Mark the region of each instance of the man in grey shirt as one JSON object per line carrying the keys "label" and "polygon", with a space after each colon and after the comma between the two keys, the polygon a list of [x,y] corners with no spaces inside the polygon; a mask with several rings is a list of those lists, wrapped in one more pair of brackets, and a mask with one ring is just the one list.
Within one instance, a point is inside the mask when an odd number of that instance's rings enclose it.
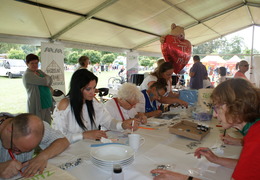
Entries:
{"label": "man in grey shirt", "polygon": [[[59,154],[65,150],[69,145],[69,141],[62,135],[60,131],[53,130],[48,123],[44,122],[38,117],[32,114],[26,113],[18,115],[14,117],[9,114],[0,113],[0,178],[10,178],[16,175],[20,174],[25,177],[29,177],[34,176],[37,172],[42,173],[47,164],[47,160]],[[32,158],[34,152],[34,148],[39,145],[43,150],[38,155]]]}

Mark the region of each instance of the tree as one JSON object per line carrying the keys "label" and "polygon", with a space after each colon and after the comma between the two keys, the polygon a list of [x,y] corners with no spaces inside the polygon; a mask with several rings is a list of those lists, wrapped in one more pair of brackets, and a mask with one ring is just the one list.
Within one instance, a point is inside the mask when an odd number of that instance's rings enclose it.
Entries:
{"label": "tree", "polygon": [[68,56],[68,60],[67,63],[70,64],[77,64],[78,62],[78,60],[80,56],[77,51],[75,51],[71,52]]}
{"label": "tree", "polygon": [[150,59],[143,59],[141,60],[140,61],[140,65],[143,66],[148,67],[146,66],[150,67],[151,62],[150,64]]}
{"label": "tree", "polygon": [[143,56],[139,56],[139,64],[142,66],[149,67],[153,66],[153,64],[157,61],[158,57],[151,57]]}
{"label": "tree", "polygon": [[91,50],[86,50],[82,52],[81,56],[85,55],[83,56],[88,56],[90,60],[91,63],[93,64],[100,63],[102,55],[101,54],[99,51]]}
{"label": "tree", "polygon": [[20,45],[16,44],[2,43],[0,43],[0,54],[6,53],[12,49],[20,49]]}
{"label": "tree", "polygon": [[27,45],[21,45],[21,49],[23,50],[26,55],[31,53],[36,54],[38,53],[36,52],[38,52],[40,48],[35,47],[37,46]]}
{"label": "tree", "polygon": [[114,59],[115,59],[115,55],[113,54],[104,54],[101,59],[102,64],[109,64],[113,63]]}
{"label": "tree", "polygon": [[[210,41],[197,46],[193,48],[193,54],[234,54],[241,54],[243,49],[245,48],[244,38],[236,36],[234,37],[228,41],[226,38],[221,38]],[[231,56],[223,56],[224,59],[229,59],[234,55],[229,55]],[[203,58],[203,56],[200,57]]]}
{"label": "tree", "polygon": [[22,51],[24,50],[20,50],[12,49],[8,52],[8,58],[11,59],[23,59],[24,61],[26,54]]}

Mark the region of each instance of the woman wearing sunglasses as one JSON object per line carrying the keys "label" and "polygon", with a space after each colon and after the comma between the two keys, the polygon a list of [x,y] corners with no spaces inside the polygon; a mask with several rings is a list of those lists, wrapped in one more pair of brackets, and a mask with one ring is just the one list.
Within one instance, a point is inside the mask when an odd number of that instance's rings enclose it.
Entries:
{"label": "woman wearing sunglasses", "polygon": [[249,69],[249,65],[247,61],[243,60],[240,61],[238,66],[239,70],[235,73],[234,78],[241,78],[248,79],[245,75],[245,74]]}

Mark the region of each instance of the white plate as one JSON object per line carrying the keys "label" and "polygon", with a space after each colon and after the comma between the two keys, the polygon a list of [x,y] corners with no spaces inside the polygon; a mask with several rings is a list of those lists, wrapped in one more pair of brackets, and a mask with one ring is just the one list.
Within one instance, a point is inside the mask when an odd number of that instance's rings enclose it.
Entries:
{"label": "white plate", "polygon": [[[94,165],[102,169],[102,170],[111,171],[113,169],[113,165],[108,166],[104,166],[102,165],[93,163],[93,165]],[[123,167],[125,167],[130,165],[134,162],[132,161],[131,161],[127,164],[119,164]]]}
{"label": "white plate", "polygon": [[134,158],[130,158],[126,160],[122,161],[115,161],[111,162],[103,161],[98,160],[92,157],[91,156],[91,161],[94,163],[102,165],[106,165],[121,164],[125,164],[129,163],[129,162],[134,160]]}
{"label": "white plate", "polygon": [[105,164],[94,161],[92,161],[93,164],[106,167],[113,167],[114,164],[118,164],[122,166],[128,165],[132,163],[134,160],[133,158],[132,160],[122,163],[117,163],[109,164]]}
{"label": "white plate", "polygon": [[92,148],[91,147],[90,155],[96,159],[98,160],[105,161],[113,162],[114,161],[121,161],[126,160],[133,156],[134,156],[134,151],[130,146],[113,144],[112,145],[108,145]]}

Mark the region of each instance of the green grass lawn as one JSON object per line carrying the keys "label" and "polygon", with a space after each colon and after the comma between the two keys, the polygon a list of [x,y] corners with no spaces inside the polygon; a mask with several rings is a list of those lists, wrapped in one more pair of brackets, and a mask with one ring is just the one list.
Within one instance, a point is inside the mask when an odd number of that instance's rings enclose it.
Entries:
{"label": "green grass lawn", "polygon": [[[23,85],[22,78],[16,78],[10,79],[7,77],[0,77],[0,82],[1,86],[0,91],[0,112],[21,113],[26,112],[27,93]],[[109,78],[117,75],[118,71],[119,70],[114,70],[116,71],[105,72],[101,72],[98,76],[98,83],[97,88],[106,87],[107,87]],[[73,73],[73,72],[68,71],[66,72],[65,73],[65,85],[68,93],[69,82]]]}

